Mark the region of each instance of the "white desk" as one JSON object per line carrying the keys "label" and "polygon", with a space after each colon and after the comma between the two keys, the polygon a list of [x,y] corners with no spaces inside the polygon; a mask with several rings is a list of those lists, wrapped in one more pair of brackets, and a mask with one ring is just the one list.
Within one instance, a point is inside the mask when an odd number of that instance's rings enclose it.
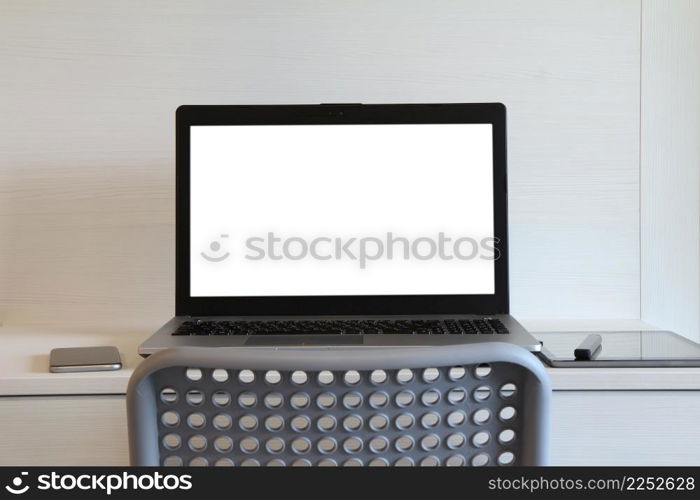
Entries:
{"label": "white desk", "polygon": [[[0,465],[124,465],[128,463],[124,394],[129,376],[141,359],[136,353],[137,346],[151,331],[85,332],[9,325],[0,327]],[[650,369],[633,368],[629,369],[550,369],[554,389],[552,459],[553,465],[700,465],[700,430],[696,420],[700,410],[700,368],[668,368]],[[124,369],[113,372],[54,374],[48,372],[48,353],[52,347],[117,345],[122,353]],[[524,322],[533,331],[562,330],[613,330],[652,329],[637,320],[613,321],[542,321]]]}

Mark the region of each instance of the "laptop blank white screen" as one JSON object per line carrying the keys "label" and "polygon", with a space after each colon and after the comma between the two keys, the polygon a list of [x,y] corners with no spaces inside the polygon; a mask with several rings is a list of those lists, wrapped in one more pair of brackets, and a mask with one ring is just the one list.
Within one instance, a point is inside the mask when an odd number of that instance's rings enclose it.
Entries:
{"label": "laptop blank white screen", "polygon": [[494,294],[494,225],[492,124],[402,124],[398,125],[308,125],[192,126],[190,130],[190,291],[192,297]]}

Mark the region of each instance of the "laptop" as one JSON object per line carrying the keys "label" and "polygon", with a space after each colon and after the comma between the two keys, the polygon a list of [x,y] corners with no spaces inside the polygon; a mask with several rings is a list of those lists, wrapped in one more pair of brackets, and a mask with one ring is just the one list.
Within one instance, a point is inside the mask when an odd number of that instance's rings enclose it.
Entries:
{"label": "laptop", "polygon": [[540,343],[509,315],[506,153],[506,108],[500,103],[486,104],[431,104],[377,105],[347,104],[218,106],[181,106],[176,112],[176,315],[138,348],[143,357],[166,348],[189,346],[205,347],[364,346],[428,346],[501,341],[540,351]]}

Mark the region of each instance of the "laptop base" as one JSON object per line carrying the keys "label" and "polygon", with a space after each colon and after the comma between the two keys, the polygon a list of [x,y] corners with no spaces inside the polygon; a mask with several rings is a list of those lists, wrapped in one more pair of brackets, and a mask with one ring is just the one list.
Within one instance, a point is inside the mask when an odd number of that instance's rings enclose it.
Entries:
{"label": "laptop base", "polygon": [[[300,334],[284,335],[172,335],[181,324],[194,318],[187,316],[178,316],[173,318],[140,346],[138,352],[144,357],[163,349],[178,347],[279,347],[291,346],[371,347],[409,346],[424,347],[500,341],[515,344],[534,352],[541,350],[541,344],[510,315],[493,315],[487,317],[498,319],[509,330],[508,334],[414,334],[344,335],[340,334],[326,335],[321,334],[307,335]],[[480,315],[421,315],[419,316],[340,316],[272,317],[267,316],[253,317],[238,317],[228,316],[195,318],[200,320],[213,321],[288,320],[348,320],[371,319],[412,320],[434,320],[443,321],[453,319],[485,319]]]}

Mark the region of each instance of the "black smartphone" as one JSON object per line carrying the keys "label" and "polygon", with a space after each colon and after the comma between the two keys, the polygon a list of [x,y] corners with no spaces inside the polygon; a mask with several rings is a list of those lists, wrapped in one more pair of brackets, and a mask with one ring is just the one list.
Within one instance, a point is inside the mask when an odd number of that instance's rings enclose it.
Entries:
{"label": "black smartphone", "polygon": [[54,373],[79,372],[104,371],[117,370],[122,368],[121,358],[118,349],[113,346],[98,346],[96,347],[60,348],[52,349],[50,355],[50,371]]}

